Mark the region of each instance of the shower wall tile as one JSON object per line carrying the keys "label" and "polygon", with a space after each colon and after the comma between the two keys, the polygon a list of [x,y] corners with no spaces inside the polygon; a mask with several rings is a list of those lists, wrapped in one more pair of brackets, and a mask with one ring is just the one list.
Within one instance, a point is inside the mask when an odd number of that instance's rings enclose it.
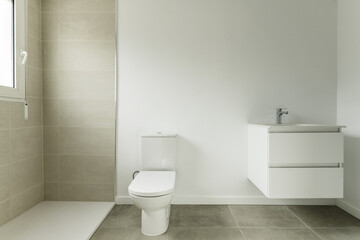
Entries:
{"label": "shower wall tile", "polygon": [[[59,20],[59,14],[56,12],[46,12],[41,14],[41,21],[42,25],[41,29],[42,33],[42,39],[43,41],[47,41],[51,40],[53,41],[57,41],[58,37],[59,29],[58,18]],[[47,1],[42,1],[45,2]]]}
{"label": "shower wall tile", "polygon": [[76,41],[87,41],[89,38],[93,41],[110,41],[114,42],[115,38],[115,31],[114,33],[115,25],[115,13],[111,14],[107,13],[98,13],[95,12],[91,13],[60,13],[59,30],[59,40]]}
{"label": "shower wall tile", "polygon": [[43,133],[44,143],[44,197],[48,200],[99,201],[114,201],[115,143],[115,0],[43,0],[42,4],[43,78],[43,119],[44,129]]}
{"label": "shower wall tile", "polygon": [[43,140],[44,138],[43,146],[43,153],[46,154],[58,154],[58,128],[56,127],[45,127],[44,125],[43,132]]}
{"label": "shower wall tile", "polygon": [[54,41],[43,41],[42,44],[42,57],[43,61],[42,65],[44,69],[55,69],[58,67],[59,63],[59,55],[58,42]]}
{"label": "shower wall tile", "polygon": [[43,199],[43,193],[42,188],[43,184],[42,147],[42,64],[41,53],[42,49],[41,45],[40,6],[40,0],[31,0],[28,4],[28,35],[27,37],[29,57],[26,68],[27,73],[26,86],[26,93],[29,106],[29,120],[24,120],[24,103],[6,101],[0,101],[0,226],[28,209],[39,202]]}
{"label": "shower wall tile", "polygon": [[60,156],[60,175],[59,182],[64,183],[87,183],[114,184],[114,177],[115,161],[114,157],[98,156]]}
{"label": "shower wall tile", "polygon": [[43,109],[44,113],[43,118],[43,124],[46,126],[57,126],[58,124],[58,115],[59,101],[60,100],[51,98],[49,99],[43,99]]}
{"label": "shower wall tile", "polygon": [[44,155],[44,182],[47,183],[56,183],[58,182],[59,174],[59,159],[58,155]]}
{"label": "shower wall tile", "polygon": [[7,201],[0,202],[0,226],[4,224],[10,220],[10,200],[5,200]]}
{"label": "shower wall tile", "polygon": [[42,155],[42,127],[31,127],[29,128],[20,128],[12,129],[10,133],[11,137],[11,158],[12,162],[27,159],[41,155]]}
{"label": "shower wall tile", "polygon": [[59,96],[59,75],[57,70],[47,70],[43,69],[42,73],[43,79],[43,97],[46,98],[53,98],[57,99]]}
{"label": "shower wall tile", "polygon": [[11,197],[11,213],[12,217],[15,217],[19,215],[32,207],[41,201],[42,201],[43,197],[43,184],[40,184],[30,189],[15,196]]}
{"label": "shower wall tile", "polygon": [[35,7],[38,11],[40,14],[41,4],[41,0],[31,0],[29,1],[28,2],[29,6],[31,6]]}
{"label": "shower wall tile", "polygon": [[108,71],[114,70],[115,64],[115,42],[81,42],[75,41],[71,42],[66,41],[59,43],[59,70],[86,70],[90,71],[95,70],[103,70]]}
{"label": "shower wall tile", "polygon": [[27,70],[27,76],[26,93],[28,97],[41,98],[42,96],[42,73],[41,69],[37,68],[28,67]]}
{"label": "shower wall tile", "polygon": [[102,11],[109,12],[115,12],[115,0],[59,0],[60,2],[60,10],[62,11],[77,12],[104,12]]}
{"label": "shower wall tile", "polygon": [[59,83],[59,93],[62,99],[75,99],[110,100],[114,101],[115,97],[115,80],[114,82],[115,75],[115,71],[59,71],[59,78],[62,80]]}
{"label": "shower wall tile", "polygon": [[4,129],[6,130],[0,130],[0,165],[10,163],[10,130],[8,129]]}
{"label": "shower wall tile", "polygon": [[56,201],[60,200],[59,195],[59,184],[57,183],[44,183],[44,199],[52,201]]}
{"label": "shower wall tile", "polygon": [[73,127],[59,127],[59,155],[75,155],[79,156],[83,155],[100,156],[115,156],[115,148],[114,144],[115,138],[115,128],[95,128]]}
{"label": "shower wall tile", "polygon": [[9,168],[10,170],[10,164],[3,164],[1,165],[0,166],[0,202],[2,202],[10,198],[10,173]]}
{"label": "shower wall tile", "polygon": [[60,200],[67,201],[114,201],[114,184],[98,184],[78,183],[59,183]]}
{"label": "shower wall tile", "polygon": [[7,129],[9,128],[10,120],[10,113],[9,111],[10,107],[10,102],[0,101],[0,129]]}
{"label": "shower wall tile", "polygon": [[96,100],[88,99],[90,100],[76,99],[61,99],[59,107],[59,122],[60,126],[70,126],[96,127],[115,128],[115,104],[113,100]]}
{"label": "shower wall tile", "polygon": [[12,163],[11,178],[11,190],[12,188],[11,196],[15,195],[35,186],[42,183],[42,159],[41,155],[34,158],[27,160],[20,161]]}
{"label": "shower wall tile", "polygon": [[59,9],[59,1],[61,0],[42,0],[41,3],[41,8],[42,12],[57,12]]}

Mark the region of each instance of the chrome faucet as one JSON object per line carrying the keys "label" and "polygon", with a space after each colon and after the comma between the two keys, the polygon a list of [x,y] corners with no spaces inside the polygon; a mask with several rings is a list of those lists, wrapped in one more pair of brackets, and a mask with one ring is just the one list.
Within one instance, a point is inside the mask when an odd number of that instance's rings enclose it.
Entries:
{"label": "chrome faucet", "polygon": [[288,112],[286,108],[277,108],[276,111],[276,124],[282,124],[282,115],[287,114],[288,114]]}

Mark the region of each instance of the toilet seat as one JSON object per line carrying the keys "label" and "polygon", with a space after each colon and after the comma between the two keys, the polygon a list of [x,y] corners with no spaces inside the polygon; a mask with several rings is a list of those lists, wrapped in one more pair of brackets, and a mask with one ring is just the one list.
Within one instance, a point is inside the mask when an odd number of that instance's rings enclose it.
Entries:
{"label": "toilet seat", "polygon": [[175,181],[175,171],[140,171],[139,173],[131,183],[128,188],[130,194],[137,196],[144,197],[156,197],[169,194],[173,192]]}

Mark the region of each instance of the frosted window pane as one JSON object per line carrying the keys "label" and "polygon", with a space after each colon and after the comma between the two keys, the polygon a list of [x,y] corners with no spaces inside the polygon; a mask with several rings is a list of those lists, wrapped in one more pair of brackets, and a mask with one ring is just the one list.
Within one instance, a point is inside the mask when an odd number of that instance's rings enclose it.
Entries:
{"label": "frosted window pane", "polygon": [[13,28],[14,30],[13,23],[13,0],[0,0],[0,85],[14,88],[14,67],[13,48],[14,50],[13,43]]}

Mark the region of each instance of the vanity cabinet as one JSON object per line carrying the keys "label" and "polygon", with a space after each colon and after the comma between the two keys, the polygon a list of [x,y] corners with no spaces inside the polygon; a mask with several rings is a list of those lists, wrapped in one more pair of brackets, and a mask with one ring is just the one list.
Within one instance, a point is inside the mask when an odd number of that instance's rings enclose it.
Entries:
{"label": "vanity cabinet", "polygon": [[301,198],[343,198],[343,170],[342,166],[343,160],[343,135],[341,130],[344,126],[312,125],[258,125],[252,124],[248,126],[248,178],[252,182],[269,198],[277,199],[284,198],[300,199]]}

